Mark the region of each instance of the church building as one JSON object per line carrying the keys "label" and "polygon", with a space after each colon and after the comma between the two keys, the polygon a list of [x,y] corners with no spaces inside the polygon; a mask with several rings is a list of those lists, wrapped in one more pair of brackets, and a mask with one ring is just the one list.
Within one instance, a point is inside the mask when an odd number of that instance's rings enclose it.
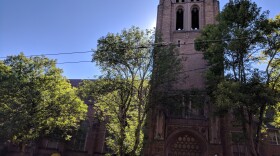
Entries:
{"label": "church building", "polygon": [[[179,104],[170,103],[169,105],[181,105],[176,109],[165,108],[160,102],[156,102],[147,120],[147,128],[146,132],[147,136],[144,147],[144,155],[147,156],[237,156],[250,156],[244,142],[238,142],[234,141],[235,136],[241,135],[242,131],[239,127],[232,125],[232,116],[219,117],[214,115],[213,106],[207,97],[205,84],[206,80],[204,75],[207,68],[207,63],[203,58],[202,52],[196,51],[194,47],[194,40],[199,36],[202,29],[208,24],[216,24],[215,19],[219,12],[219,0],[160,0],[158,7],[156,31],[161,35],[163,42],[177,45],[182,65],[182,71],[177,75],[179,80],[173,86],[179,100]],[[269,130],[267,141],[264,141],[261,146],[261,154],[265,156],[280,156],[280,146],[274,141],[279,139],[279,131],[273,128]],[[231,141],[225,134],[230,134],[233,138]],[[192,94],[195,90],[196,94]],[[200,101],[196,100],[198,97]]]}
{"label": "church building", "polygon": [[[215,18],[219,12],[219,0],[159,0],[156,29],[161,35],[163,42],[175,45],[183,67],[178,75],[178,80],[174,85],[173,94],[178,100],[177,104],[170,103],[173,109],[167,108],[157,102],[148,115],[146,124],[143,153],[144,156],[249,156],[244,142],[238,142],[228,139],[225,132],[227,131],[232,137],[237,136],[243,132],[238,128],[231,124],[231,116],[219,117],[214,115],[213,104],[212,105],[206,95],[205,74],[207,67],[207,62],[203,58],[203,53],[195,50],[194,45],[194,41],[200,34],[202,29],[208,24],[216,24]],[[94,103],[85,102],[89,105],[87,120],[82,124],[81,128],[69,143],[65,143],[44,138],[37,144],[31,145],[27,150],[26,155],[48,156],[103,156],[111,152],[106,145],[106,127],[104,122],[100,122],[92,117],[95,112],[93,108]],[[267,139],[262,142],[261,147],[262,156],[280,156],[280,131],[270,126],[269,129]],[[7,156],[15,156],[19,155],[19,149],[15,146],[10,146],[6,149],[4,149],[0,139],[0,150],[5,151]],[[70,80],[72,86],[78,87],[80,80]],[[225,154],[226,149],[230,154]]]}

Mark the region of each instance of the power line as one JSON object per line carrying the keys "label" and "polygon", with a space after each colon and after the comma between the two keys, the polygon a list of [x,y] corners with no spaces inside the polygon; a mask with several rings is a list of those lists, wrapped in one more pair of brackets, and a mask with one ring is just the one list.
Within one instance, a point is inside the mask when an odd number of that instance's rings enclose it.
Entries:
{"label": "power line", "polygon": [[[29,55],[25,57],[28,57],[44,56],[51,56],[66,55],[74,54],[89,53],[93,53],[97,51],[85,51],[83,52],[76,52],[60,53],[55,53],[45,54]],[[198,53],[190,53],[182,54],[184,53],[178,54],[171,55],[174,56],[187,55],[191,55],[204,54],[200,52],[196,52]],[[65,62],[58,63],[56,64],[61,64],[76,63],[80,63],[89,62],[93,62],[91,61],[78,61],[74,62]],[[8,56],[4,57],[0,57],[0,59],[6,59]],[[136,48],[138,49],[141,49],[145,47],[142,46],[140,47]],[[105,51],[103,52],[107,52],[109,51]],[[147,46],[146,48],[148,48]]]}
{"label": "power line", "polygon": [[58,64],[71,64],[84,63],[92,63],[92,61],[72,61],[74,62],[69,61],[71,62],[67,62],[55,63]]}
{"label": "power line", "polygon": [[[29,55],[25,57],[29,57],[44,56],[49,56],[64,55],[76,54],[87,53],[91,53],[89,52],[93,53],[95,51],[83,51],[79,52],[71,52],[59,53],[55,53],[43,54]],[[8,57],[7,56],[5,57],[0,57],[0,59],[4,59]]]}
{"label": "power line", "polygon": [[[131,49],[142,49],[155,47],[178,46],[176,47],[184,46],[197,43],[206,43],[226,41],[235,40],[243,40],[248,38],[250,37],[240,37],[242,38],[231,39],[231,38],[219,40],[205,40],[196,42],[180,43],[177,44],[172,42],[161,42],[157,43],[145,44],[138,46],[130,48]],[[41,53],[43,54],[29,55],[25,57],[28,57],[45,56],[52,56],[65,55],[80,54],[89,53],[93,53],[97,51],[95,50],[91,50],[89,51],[83,51],[73,52],[55,53],[45,53],[47,54]],[[180,55],[188,55],[203,54],[200,52],[196,53],[188,54],[177,54]],[[117,50],[126,50],[126,48],[120,48]],[[0,59],[6,59],[8,56],[4,57],[0,57]],[[80,62],[92,62],[90,61],[77,61]],[[64,63],[60,63],[58,64],[62,64]],[[67,63],[66,61],[65,63]]]}

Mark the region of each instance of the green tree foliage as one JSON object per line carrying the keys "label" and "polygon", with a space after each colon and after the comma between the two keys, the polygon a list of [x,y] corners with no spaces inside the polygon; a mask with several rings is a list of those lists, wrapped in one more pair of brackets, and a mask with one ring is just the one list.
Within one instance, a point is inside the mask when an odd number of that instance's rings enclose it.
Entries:
{"label": "green tree foliage", "polygon": [[[131,27],[133,28],[123,30],[121,33],[113,34],[109,33],[107,36],[99,38],[97,49],[93,56],[93,60],[101,69],[103,74],[97,81],[85,81],[81,86],[80,93],[84,99],[94,99],[95,103],[94,108],[97,112],[99,119],[106,121],[106,126],[109,134],[105,141],[114,154],[122,156],[127,155],[140,155],[143,144],[143,128],[149,106],[149,98],[150,100],[152,72],[155,68],[160,71],[155,77],[161,77],[160,81],[155,81],[159,84],[164,84],[163,77],[167,80],[172,80],[167,73],[171,71],[163,70],[164,68],[167,69],[168,64],[174,64],[170,56],[173,52],[173,48],[167,45],[159,44],[154,44],[154,36],[153,31],[149,30],[143,31],[136,27]],[[158,57],[162,58],[158,62],[154,63],[154,57]],[[168,63],[161,64],[162,59]]]}
{"label": "green tree foliage", "polygon": [[[267,25],[265,24],[263,25],[266,29],[265,33],[267,34],[265,37],[266,48],[264,52],[265,54],[269,56],[271,61],[267,62],[269,63],[268,71],[267,69],[267,74],[270,75],[268,78],[270,80],[270,84],[273,89],[280,90],[280,61],[279,57],[280,45],[280,14],[275,17],[275,18],[268,21],[269,24]],[[274,125],[279,128],[280,126],[280,103],[279,101],[277,105],[275,108],[275,116]]]}
{"label": "green tree foliage", "polygon": [[7,57],[4,61],[0,61],[0,132],[1,138],[5,138],[6,141],[22,145],[22,147],[42,137],[49,136],[58,137],[55,139],[70,139],[72,133],[79,125],[80,121],[84,119],[87,107],[76,94],[76,90],[71,85],[66,78],[61,75],[63,71],[55,67],[56,62],[43,57],[35,57],[27,58],[21,53],[20,55]]}
{"label": "green tree foliage", "polygon": [[209,62],[209,69],[207,73],[207,80],[208,92],[212,100],[216,107],[218,113],[223,116],[230,112],[234,114],[236,119],[240,122],[247,145],[251,155],[259,155],[259,142],[261,139],[261,129],[267,124],[264,120],[266,112],[269,108],[274,108],[279,100],[279,91],[276,86],[279,86],[279,45],[280,41],[279,30],[279,15],[273,20],[267,20],[267,12],[262,13],[255,3],[247,0],[235,0],[228,3],[218,17],[218,24],[208,26],[203,30],[202,34],[196,41],[196,46],[197,50],[203,51],[205,59]]}
{"label": "green tree foliage", "polygon": [[134,82],[133,91],[132,96],[128,87],[132,81],[125,81],[121,79],[100,79],[95,81],[84,81],[80,89],[82,93],[87,93],[82,97],[87,97],[89,92],[91,92],[90,97],[94,99],[95,103],[94,108],[97,112],[96,117],[100,120],[106,122],[106,127],[108,134],[106,141],[107,146],[116,154],[121,155],[121,154],[140,155],[140,150],[142,149],[143,137],[143,133],[142,129],[146,115],[147,98],[149,90],[147,81],[142,84],[143,90],[140,92],[138,92],[139,86],[139,82]]}

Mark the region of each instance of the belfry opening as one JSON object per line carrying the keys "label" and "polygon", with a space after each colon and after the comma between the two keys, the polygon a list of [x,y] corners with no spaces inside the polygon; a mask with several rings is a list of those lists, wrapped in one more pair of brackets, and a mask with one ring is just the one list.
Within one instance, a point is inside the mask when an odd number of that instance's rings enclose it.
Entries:
{"label": "belfry opening", "polygon": [[182,10],[181,8],[177,10],[176,15],[176,30],[183,30],[184,24],[184,13],[183,8]]}
{"label": "belfry opening", "polygon": [[191,27],[193,30],[198,30],[199,28],[199,11],[198,7],[193,7],[191,13],[191,18],[192,22]]}

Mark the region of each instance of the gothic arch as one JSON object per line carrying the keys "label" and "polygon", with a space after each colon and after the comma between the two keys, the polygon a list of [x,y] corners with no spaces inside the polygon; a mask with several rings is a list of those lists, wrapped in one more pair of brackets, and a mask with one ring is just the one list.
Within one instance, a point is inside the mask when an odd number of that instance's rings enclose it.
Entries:
{"label": "gothic arch", "polygon": [[178,130],[169,135],[166,142],[166,147],[165,156],[206,156],[207,154],[207,142],[203,136],[197,132],[193,130],[189,129],[181,129],[179,130]]}
{"label": "gothic arch", "polygon": [[191,18],[191,29],[194,30],[198,30],[200,27],[200,22],[199,24],[200,20],[200,9],[198,5],[193,5],[191,8],[191,14],[190,12]]}
{"label": "gothic arch", "polygon": [[175,0],[176,3],[184,3],[186,1],[184,0]]}
{"label": "gothic arch", "polygon": [[183,30],[184,28],[184,10],[182,6],[178,6],[176,10],[176,30]]}

